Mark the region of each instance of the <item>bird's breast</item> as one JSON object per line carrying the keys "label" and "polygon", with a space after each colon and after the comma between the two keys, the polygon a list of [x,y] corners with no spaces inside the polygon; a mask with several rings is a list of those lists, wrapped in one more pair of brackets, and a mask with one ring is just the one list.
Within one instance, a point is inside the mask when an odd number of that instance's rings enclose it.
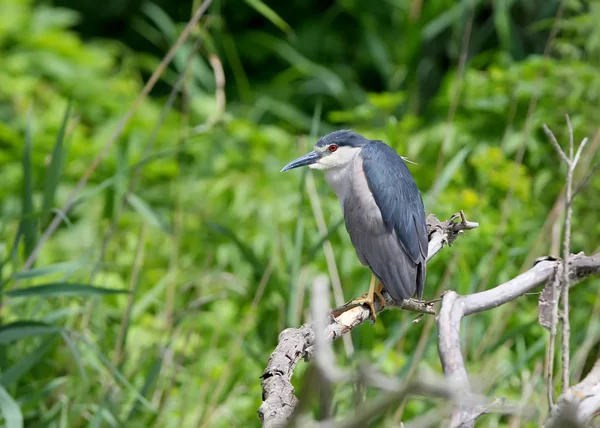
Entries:
{"label": "bird's breast", "polygon": [[339,200],[343,210],[346,223],[350,233],[354,231],[362,233],[373,233],[377,234],[382,233],[385,229],[381,212],[374,199],[362,167],[362,159],[358,155],[352,163],[342,168],[332,169],[326,172],[326,179],[336,194]]}

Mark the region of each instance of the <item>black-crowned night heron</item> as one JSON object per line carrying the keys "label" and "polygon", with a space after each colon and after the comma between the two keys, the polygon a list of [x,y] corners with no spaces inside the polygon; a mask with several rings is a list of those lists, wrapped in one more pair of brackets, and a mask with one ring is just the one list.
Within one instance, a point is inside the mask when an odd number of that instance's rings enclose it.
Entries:
{"label": "black-crowned night heron", "polygon": [[[370,268],[373,274],[368,293],[351,303],[369,305],[371,316],[375,321],[374,296],[378,296],[383,307],[386,301],[380,293],[383,289],[398,303],[415,295],[421,298],[426,274],[426,260],[428,248],[428,237],[425,214],[422,198],[414,180],[402,157],[382,141],[372,141],[348,130],[339,130],[322,137],[315,145],[314,150],[286,165],[281,172],[303,166],[325,171],[325,177],[341,203],[346,227],[361,263]],[[379,282],[375,288],[377,278]]]}

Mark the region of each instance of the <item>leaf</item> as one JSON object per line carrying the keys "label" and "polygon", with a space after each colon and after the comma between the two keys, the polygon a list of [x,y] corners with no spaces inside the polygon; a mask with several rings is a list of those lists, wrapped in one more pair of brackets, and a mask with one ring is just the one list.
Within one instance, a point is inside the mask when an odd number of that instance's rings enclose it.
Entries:
{"label": "leaf", "polygon": [[21,216],[20,228],[23,235],[25,250],[25,258],[29,257],[35,247],[37,239],[37,227],[34,210],[31,160],[32,130],[32,108],[30,108],[25,133],[25,142],[23,150],[22,168],[23,172],[21,203]]}
{"label": "leaf", "polygon": [[287,34],[292,32],[292,29],[288,23],[284,20],[272,9],[266,4],[260,0],[244,0],[247,4],[277,27],[282,31]]}
{"label": "leaf", "polygon": [[19,321],[7,324],[0,328],[0,344],[4,344],[34,336],[38,336],[46,334],[53,334],[61,332],[63,329],[57,326],[51,325],[36,321],[31,321],[28,320],[24,321]]}
{"label": "leaf", "polygon": [[172,280],[173,274],[168,271],[162,278],[158,280],[154,286],[150,290],[146,292],[133,304],[131,317],[135,320],[141,315],[145,313],[151,305],[163,302],[162,295],[170,280]]}
{"label": "leaf", "polygon": [[[337,96],[342,96],[347,89],[346,84],[342,78],[335,72],[329,68],[319,64],[303,54],[289,43],[268,34],[260,33],[253,36],[252,40],[262,46],[271,50],[291,65],[298,71],[304,75],[316,78],[326,87],[326,94]],[[279,103],[285,105],[287,103]]]}
{"label": "leaf", "polygon": [[57,375],[57,376],[44,385],[42,384],[38,387],[19,395],[19,401],[23,407],[31,405],[35,406],[44,400],[58,393],[57,391],[61,390],[64,385],[68,384],[72,384],[72,379],[68,377]]}
{"label": "leaf", "polygon": [[424,26],[421,31],[421,37],[426,41],[432,40],[438,36],[453,25],[453,23],[457,22],[457,18],[461,12],[461,9],[465,9],[463,5],[459,3],[449,8],[444,12],[438,15]]}
{"label": "leaf", "polygon": [[76,346],[76,345],[70,337],[68,333],[64,329],[61,333],[63,339],[69,348],[72,354],[78,369],[83,378],[87,381],[87,376],[85,372],[79,351]]}
{"label": "leaf", "polygon": [[63,149],[63,144],[67,126],[71,111],[72,102],[70,98],[64,115],[62,124],[58,134],[56,140],[52,153],[51,161],[47,168],[45,180],[43,201],[42,208],[46,221],[54,205],[56,191],[58,187],[65,157],[65,152]]}
{"label": "leaf", "polygon": [[40,297],[88,297],[119,294],[125,294],[129,292],[127,289],[114,289],[99,287],[84,284],[68,283],[60,282],[58,283],[51,283],[8,291],[3,294],[12,297],[31,297],[35,296]]}
{"label": "leaf", "polygon": [[134,394],[136,399],[150,411],[155,412],[154,406],[144,397],[143,397],[127,379],[111,361],[108,357],[103,354],[95,345],[82,335],[75,332],[72,332],[77,338],[91,350],[92,350],[110,372],[114,378],[120,382],[129,390]]}
{"label": "leaf", "polygon": [[102,402],[97,408],[94,417],[90,422],[88,426],[90,428],[100,428],[103,426],[102,421],[106,422],[109,426],[114,427],[122,427],[118,420],[115,416],[106,405],[110,402],[109,394],[105,394],[105,397]]}
{"label": "leaf", "polygon": [[165,40],[162,41],[164,45],[168,44],[172,44],[175,40],[178,33],[175,24],[167,13],[157,5],[151,2],[144,2],[142,6],[142,11],[155,25],[163,36]]}
{"label": "leaf", "polygon": [[17,272],[12,275],[12,279],[19,280],[34,278],[57,273],[71,273],[78,268],[87,264],[87,262],[77,260],[73,261],[53,264],[52,265],[44,266],[21,272]]}
{"label": "leaf", "polygon": [[8,387],[19,379],[25,374],[29,372],[31,368],[40,362],[53,346],[56,340],[55,336],[45,340],[40,346],[36,348],[30,353],[24,356],[20,357],[14,365],[10,367],[1,374],[0,375],[0,384],[6,387]]}
{"label": "leaf", "polygon": [[6,423],[5,428],[21,428],[24,426],[23,421],[23,415],[21,410],[18,404],[10,394],[6,390],[4,387],[0,386],[0,410],[4,418]]}
{"label": "leaf", "polygon": [[170,234],[171,232],[169,227],[163,219],[157,214],[154,211],[149,204],[147,204],[144,200],[132,193],[128,195],[127,199],[132,208],[145,219],[147,223],[161,230],[166,233]]}
{"label": "leaf", "polygon": [[[140,391],[140,396],[146,397],[150,392],[152,388],[159,376],[161,370],[163,366],[164,352],[159,352],[159,356],[156,356],[150,368],[143,386]],[[139,402],[134,402],[128,415],[126,419],[131,421],[136,414],[138,410],[139,406]]]}

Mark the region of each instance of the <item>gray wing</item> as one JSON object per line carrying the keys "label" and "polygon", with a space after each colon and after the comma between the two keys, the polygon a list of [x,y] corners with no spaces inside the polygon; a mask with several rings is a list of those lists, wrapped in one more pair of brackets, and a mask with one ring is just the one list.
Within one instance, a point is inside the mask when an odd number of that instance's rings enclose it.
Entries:
{"label": "gray wing", "polygon": [[423,201],[415,182],[406,165],[397,153],[383,142],[373,141],[363,147],[360,154],[367,183],[383,220],[380,230],[374,229],[367,233],[361,233],[352,221],[346,224],[352,240],[361,261],[368,266],[381,281],[387,291],[394,300],[402,300],[412,297],[416,292],[420,298],[422,294],[426,271],[425,263],[428,249],[428,238]]}

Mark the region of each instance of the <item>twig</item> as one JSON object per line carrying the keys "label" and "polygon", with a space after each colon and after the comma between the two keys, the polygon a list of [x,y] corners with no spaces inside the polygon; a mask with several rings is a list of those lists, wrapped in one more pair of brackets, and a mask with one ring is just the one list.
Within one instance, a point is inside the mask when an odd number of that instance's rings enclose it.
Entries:
{"label": "twig", "polygon": [[136,250],[130,278],[130,290],[125,312],[122,319],[116,343],[115,352],[113,356],[113,364],[118,367],[120,366],[126,346],[127,334],[130,326],[131,314],[139,283],[140,273],[144,262],[146,242],[146,224],[142,224],[140,228]]}
{"label": "twig", "polygon": [[[566,119],[569,136],[569,156],[562,150],[556,138],[547,125],[543,126],[544,130],[555,149],[567,166],[563,247],[562,280],[561,296],[563,309],[562,315],[562,392],[569,388],[570,356],[569,287],[569,273],[572,210],[573,190],[573,174],[588,139],[584,137],[575,154],[574,143],[574,132],[570,117],[566,114]],[[547,365],[548,398],[549,404],[552,408],[552,392],[553,386],[552,379],[554,352],[556,332],[556,325],[558,321],[558,306],[559,300],[556,288],[556,281],[552,281],[553,306],[552,323]]]}
{"label": "twig", "polygon": [[[571,206],[572,198],[572,188],[573,172],[575,167],[574,156],[574,140],[572,124],[567,114],[566,119],[568,125],[569,135],[569,160],[567,164],[565,210],[563,247],[563,277],[562,300],[563,304],[562,323],[562,330],[563,334],[562,341],[562,386],[561,391],[565,391],[569,387],[570,357],[570,333],[569,310],[569,263],[571,231],[571,222],[572,210]],[[582,148],[584,144],[580,144],[580,149]]]}
{"label": "twig", "polygon": [[[547,399],[550,410],[554,404],[554,393],[553,380],[555,343],[557,332],[558,310],[558,291],[557,267],[556,269],[550,283],[550,287],[546,286],[540,296],[540,305],[543,305],[543,299],[548,289],[551,296],[549,302],[551,305],[550,318],[549,322],[550,334],[549,343],[546,352],[545,370],[546,390]],[[540,306],[540,322],[543,318],[545,313]],[[544,326],[543,322],[540,323]]]}
{"label": "twig", "polygon": [[580,182],[573,193],[573,197],[577,196],[577,195],[587,184],[596,171],[600,168],[600,163],[598,163],[594,165],[590,171]]}
{"label": "twig", "polygon": [[561,157],[564,162],[568,165],[570,162],[566,155],[561,148],[556,138],[553,133],[545,123],[543,126],[544,131],[557,152]]}
{"label": "twig", "polygon": [[225,75],[221,60],[215,53],[209,55],[208,59],[211,66],[212,67],[215,80],[215,91],[216,111],[206,122],[193,128],[192,133],[197,134],[205,132],[221,121],[224,114],[226,105],[225,84]]}

